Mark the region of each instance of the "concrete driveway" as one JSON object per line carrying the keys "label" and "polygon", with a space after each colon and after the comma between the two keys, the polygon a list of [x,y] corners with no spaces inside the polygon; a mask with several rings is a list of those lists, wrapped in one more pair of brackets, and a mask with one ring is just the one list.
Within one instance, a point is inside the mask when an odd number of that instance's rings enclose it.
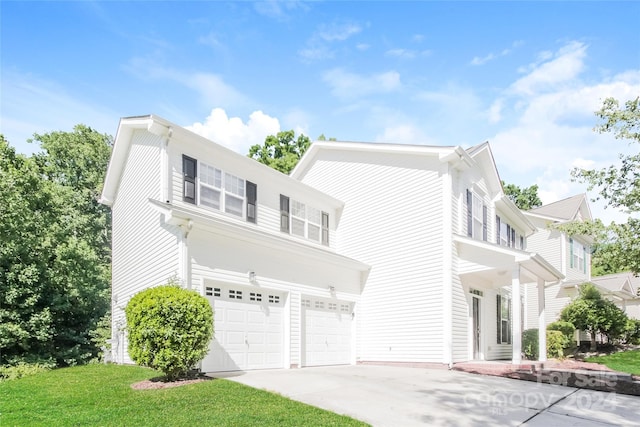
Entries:
{"label": "concrete driveway", "polygon": [[408,426],[419,425],[452,426],[522,425],[531,426],[585,426],[638,425],[640,418],[640,397],[570,388],[566,387],[444,370],[378,366],[334,366],[285,370],[268,370],[213,374],[218,378],[225,378],[250,386],[275,392],[299,401],[364,421],[374,426]]}

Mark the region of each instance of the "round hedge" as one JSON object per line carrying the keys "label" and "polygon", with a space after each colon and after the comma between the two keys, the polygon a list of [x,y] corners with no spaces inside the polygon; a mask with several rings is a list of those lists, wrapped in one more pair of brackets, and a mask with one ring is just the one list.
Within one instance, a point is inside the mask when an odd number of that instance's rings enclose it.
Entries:
{"label": "round hedge", "polygon": [[195,292],[172,285],[164,285],[141,291],[130,300],[125,309],[130,358],[138,364],[162,371],[170,381],[184,375],[207,354],[209,343],[213,335],[213,311],[207,299]]}

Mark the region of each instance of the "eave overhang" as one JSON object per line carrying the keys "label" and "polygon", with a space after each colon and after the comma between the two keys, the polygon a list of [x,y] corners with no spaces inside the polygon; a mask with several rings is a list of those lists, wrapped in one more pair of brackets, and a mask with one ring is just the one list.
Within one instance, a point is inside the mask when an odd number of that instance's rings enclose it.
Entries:
{"label": "eave overhang", "polygon": [[548,285],[556,283],[564,278],[563,274],[555,268],[539,254],[506,247],[454,234],[453,239],[457,247],[460,260],[459,271],[460,276],[477,274],[500,285],[511,281],[511,273],[515,268],[519,268],[520,282],[525,283],[535,282],[540,278]]}
{"label": "eave overhang", "polygon": [[366,275],[371,267],[366,264],[351,258],[336,253],[329,248],[300,240],[287,235],[265,231],[254,225],[220,214],[213,213],[201,208],[165,203],[152,199],[148,199],[149,204],[155,209],[164,215],[165,221],[169,224],[178,226],[190,232],[194,229],[201,228],[215,233],[224,236],[258,245],[284,253],[304,256],[307,260],[320,262],[358,271]]}

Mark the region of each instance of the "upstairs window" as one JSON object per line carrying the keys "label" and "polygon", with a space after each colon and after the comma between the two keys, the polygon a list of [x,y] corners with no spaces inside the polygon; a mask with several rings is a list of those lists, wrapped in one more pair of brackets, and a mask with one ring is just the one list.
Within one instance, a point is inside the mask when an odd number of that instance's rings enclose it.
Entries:
{"label": "upstairs window", "polygon": [[524,250],[525,248],[525,241],[524,237],[516,231],[514,227],[505,222],[500,216],[496,216],[496,242],[498,245]]}
{"label": "upstairs window", "polygon": [[468,189],[466,196],[467,202],[467,235],[474,238],[474,239],[487,241],[487,208],[480,197]]}
{"label": "upstairs window", "polygon": [[[237,217],[244,218],[250,222],[256,223],[257,195],[257,185],[212,166],[183,155],[183,170],[184,182],[183,201],[224,212]],[[196,175],[199,168],[200,174]]]}
{"label": "upstairs window", "polygon": [[575,269],[581,271],[586,274],[586,246],[583,245],[570,237],[570,267]]}
{"label": "upstairs window", "polygon": [[324,245],[329,245],[329,214],[299,201],[291,199],[285,195],[280,195],[280,215],[281,231],[287,233],[321,243]]}

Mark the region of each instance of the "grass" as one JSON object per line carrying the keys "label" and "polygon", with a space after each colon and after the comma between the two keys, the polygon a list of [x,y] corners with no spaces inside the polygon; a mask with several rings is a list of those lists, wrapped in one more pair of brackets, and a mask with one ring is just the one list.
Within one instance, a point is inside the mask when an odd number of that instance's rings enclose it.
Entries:
{"label": "grass", "polygon": [[628,351],[616,353],[604,356],[592,357],[585,359],[588,362],[593,362],[602,364],[616,371],[629,373],[635,375],[640,375],[640,350],[636,350],[632,351]]}
{"label": "grass", "polygon": [[159,376],[159,372],[134,366],[104,365],[89,365],[77,367],[58,369],[11,381],[0,382],[0,425],[4,427],[15,426],[77,426],[84,425],[107,426],[157,426],[161,425],[182,426],[212,425],[221,426],[362,426],[367,425],[348,417],[339,415],[268,392],[251,388],[228,380],[218,379],[173,388],[150,390],[132,390],[130,385],[137,382]]}

